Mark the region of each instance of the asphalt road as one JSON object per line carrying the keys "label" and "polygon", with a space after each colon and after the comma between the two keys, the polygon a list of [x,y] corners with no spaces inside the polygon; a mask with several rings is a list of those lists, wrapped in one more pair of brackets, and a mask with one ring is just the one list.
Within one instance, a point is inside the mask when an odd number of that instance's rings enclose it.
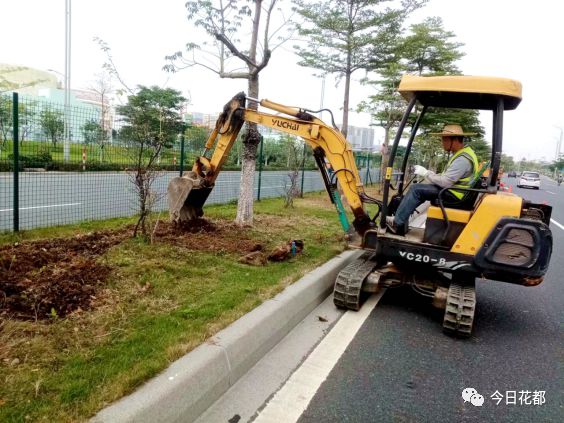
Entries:
{"label": "asphalt road", "polygon": [[[129,175],[123,172],[88,172],[84,173],[62,172],[21,172],[19,186],[20,196],[19,201],[20,229],[27,229],[76,223],[82,221],[131,216],[136,212],[136,193]],[[240,171],[225,171],[220,173],[214,189],[205,204],[224,203],[238,199],[240,191]],[[9,173],[0,173],[0,232],[13,229],[13,175]],[[264,171],[261,176],[260,191],[260,198],[278,197],[283,196],[290,185],[288,171]],[[176,172],[164,172],[154,182],[153,189],[157,194],[158,201],[154,211],[167,210],[166,199],[166,188],[170,179],[179,174]],[[304,192],[325,190],[319,171],[306,171],[304,177]],[[255,200],[259,194],[259,177],[257,172],[255,179]],[[378,169],[371,169],[371,179],[376,181]],[[364,182],[367,176],[366,171],[362,169],[361,174]],[[301,188],[301,173],[298,187]]]}
{"label": "asphalt road", "polygon": [[[389,289],[366,321],[317,392],[298,422],[443,422],[478,421],[513,422],[560,422],[564,420],[564,334],[564,291],[562,283],[564,272],[564,228],[553,223],[554,248],[550,269],[543,283],[535,288],[481,280],[477,286],[477,306],[473,334],[467,341],[444,336],[441,330],[443,312],[435,309],[423,298],[404,288]],[[545,179],[540,191],[515,188],[516,179],[508,179],[514,192],[527,199],[553,204],[553,220],[564,226],[564,187]],[[484,398],[484,404],[480,408],[462,400],[461,394],[464,388],[475,388]],[[497,396],[496,391],[504,397],[499,402],[491,396]]]}

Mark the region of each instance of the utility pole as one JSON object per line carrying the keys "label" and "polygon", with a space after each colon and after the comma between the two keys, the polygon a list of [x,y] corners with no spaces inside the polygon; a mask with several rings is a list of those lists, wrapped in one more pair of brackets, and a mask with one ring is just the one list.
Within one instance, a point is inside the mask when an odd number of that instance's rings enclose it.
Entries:
{"label": "utility pole", "polygon": [[70,158],[70,142],[69,138],[71,133],[69,121],[70,115],[70,96],[71,74],[71,0],[65,0],[65,69],[64,74],[65,78],[64,89],[64,150],[63,148],[64,156],[64,161],[68,162]]}
{"label": "utility pole", "polygon": [[[554,126],[560,130],[560,135],[557,141],[555,156],[555,162],[558,162],[560,158],[561,146],[562,148],[563,134],[564,130],[562,127],[558,126]],[[558,172],[558,170],[555,165],[553,176],[555,179]]]}
{"label": "utility pole", "polygon": [[[325,76],[323,76],[322,81],[320,97],[320,109],[323,109],[324,107],[325,86]],[[321,111],[320,114],[320,120],[323,120],[323,111]]]}
{"label": "utility pole", "polygon": [[562,127],[558,127],[560,130],[560,135],[558,140],[557,143],[556,151],[555,160],[558,161],[560,157],[561,147],[562,147],[563,135],[564,130]]}

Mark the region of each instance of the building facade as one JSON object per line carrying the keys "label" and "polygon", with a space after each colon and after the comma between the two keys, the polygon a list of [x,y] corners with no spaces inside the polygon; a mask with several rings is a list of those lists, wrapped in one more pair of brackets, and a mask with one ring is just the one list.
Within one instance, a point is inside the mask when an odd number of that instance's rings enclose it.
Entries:
{"label": "building facade", "polygon": [[352,146],[354,151],[376,151],[376,146],[374,145],[375,135],[375,130],[372,128],[360,127],[348,125],[347,139]]}

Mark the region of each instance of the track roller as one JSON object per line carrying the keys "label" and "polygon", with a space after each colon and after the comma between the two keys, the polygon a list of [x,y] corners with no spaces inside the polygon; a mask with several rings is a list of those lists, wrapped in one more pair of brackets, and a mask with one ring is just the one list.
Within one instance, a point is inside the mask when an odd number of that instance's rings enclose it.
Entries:
{"label": "track roller", "polygon": [[476,303],[475,282],[463,285],[453,282],[449,286],[446,302],[446,306],[443,323],[443,329],[445,333],[452,335],[463,337],[469,337],[471,334],[475,310]]}
{"label": "track roller", "polygon": [[336,279],[334,287],[334,304],[339,308],[357,311],[360,309],[360,300],[362,289],[362,285],[367,276],[378,266],[378,262],[375,258],[376,254],[372,253],[364,253],[364,254],[341,270]]}

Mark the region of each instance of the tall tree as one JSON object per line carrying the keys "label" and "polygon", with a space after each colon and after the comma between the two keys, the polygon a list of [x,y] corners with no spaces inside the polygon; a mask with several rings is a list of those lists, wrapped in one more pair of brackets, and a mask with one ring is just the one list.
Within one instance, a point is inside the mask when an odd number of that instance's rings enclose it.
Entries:
{"label": "tall tree", "polygon": [[[95,143],[98,145],[100,154],[100,161],[104,162],[104,153],[105,147],[110,138],[112,126],[111,107],[111,96],[114,91],[112,85],[111,72],[107,71],[96,74],[96,78],[89,88],[98,95],[98,99],[100,104],[100,117],[98,123],[99,130],[95,139]],[[90,129],[93,129],[92,124]]]}
{"label": "tall tree", "polygon": [[102,139],[103,141],[104,135],[103,130],[100,123],[98,119],[90,119],[84,123],[81,127],[83,138],[84,144],[89,145],[98,144]]}
{"label": "tall tree", "polygon": [[37,102],[26,98],[24,101],[18,104],[18,117],[20,128],[19,130],[20,134],[20,145],[23,145],[23,141],[28,137],[32,130],[36,122],[37,116],[36,117]]}
{"label": "tall tree", "polygon": [[392,53],[403,22],[410,12],[424,4],[427,0],[403,0],[401,4],[390,0],[326,0],[313,2],[309,0],[294,0],[297,12],[303,19],[297,26],[300,35],[305,37],[305,46],[295,45],[296,53],[301,57],[300,65],[317,69],[322,75],[335,74],[338,81],[345,79],[343,102],[342,131],[345,137],[347,133],[351,80],[352,74],[358,70],[369,70],[379,69],[387,63]]}
{"label": "tall tree", "polygon": [[456,62],[465,54],[460,50],[464,44],[454,41],[455,36],[454,32],[445,30],[441,17],[429,17],[421,23],[415,24],[410,26],[410,33],[401,42],[399,48],[405,63],[405,67],[407,72],[419,75],[436,75],[459,74],[461,70],[456,66]]}
{"label": "tall tree", "polygon": [[[191,41],[185,45],[189,54],[186,58],[181,51],[165,58],[170,62],[165,66],[165,70],[174,71],[195,66],[201,66],[215,73],[221,78],[242,79],[247,80],[248,97],[259,98],[259,74],[268,65],[273,50],[280,45],[271,46],[273,39],[286,24],[284,17],[277,29],[271,26],[273,16],[278,0],[257,0],[243,2],[235,0],[192,0],[186,2],[189,21],[199,28],[203,29],[212,41],[201,43]],[[251,225],[253,221],[253,185],[257,147],[260,137],[255,123],[247,123],[243,141],[244,145],[241,175],[241,188],[235,222],[240,225]],[[250,34],[250,39],[241,41],[240,34]],[[258,105],[253,101],[247,106],[252,109],[257,109]],[[280,43],[286,41],[281,38]]]}
{"label": "tall tree", "polygon": [[120,138],[128,145],[128,149],[134,164],[130,177],[137,193],[139,218],[134,230],[133,236],[140,234],[147,237],[149,228],[148,219],[153,207],[158,200],[156,193],[152,190],[152,186],[158,175],[156,167],[157,162],[163,149],[171,147],[178,134],[182,132],[183,124],[180,114],[185,99],[178,91],[169,88],[165,89],[155,86],[151,87],[139,86],[136,94],[129,96],[127,104],[116,108],[117,113],[121,116],[124,124],[120,131]]}
{"label": "tall tree", "polygon": [[[8,135],[12,133],[13,129],[13,102],[11,97],[0,95],[0,149],[2,149],[8,139]],[[24,140],[28,136],[35,121],[36,116],[33,109],[37,106],[36,102],[26,99],[25,102],[20,102],[18,105],[18,115],[20,130],[20,145]]]}
{"label": "tall tree", "polygon": [[53,147],[56,147],[58,140],[62,138],[64,133],[64,123],[63,114],[56,110],[50,108],[46,108],[41,112],[40,117],[40,124],[45,135],[50,139],[53,144]]}
{"label": "tall tree", "polygon": [[[422,23],[411,25],[408,34],[401,38],[397,45],[393,59],[379,72],[377,80],[367,80],[366,83],[377,87],[377,93],[369,98],[367,102],[361,104],[362,110],[372,113],[373,123],[384,128],[383,156],[381,174],[382,176],[388,163],[388,147],[391,135],[394,129],[398,125],[405,108],[405,102],[397,91],[402,74],[407,73],[419,75],[434,75],[457,74],[461,73],[455,62],[465,54],[459,49],[464,45],[453,40],[456,34],[443,28],[442,20],[436,16],[425,19]],[[459,123],[466,129],[478,133],[482,137],[484,132],[480,124],[477,111],[436,109],[427,111],[425,119],[421,122],[421,133],[439,132],[445,123]],[[430,163],[430,167],[436,167],[442,155],[441,145],[433,138],[421,137],[415,142],[413,159],[417,160],[421,163]]]}
{"label": "tall tree", "polygon": [[299,173],[300,168],[303,164],[305,158],[304,155],[303,141],[294,136],[286,135],[282,138],[286,146],[288,157],[288,181],[284,183],[285,200],[284,205],[285,208],[293,208],[293,200],[300,195],[300,191],[298,187]]}
{"label": "tall tree", "polygon": [[13,103],[11,98],[7,96],[0,94],[0,148],[2,148],[6,142],[8,138],[8,134],[10,134],[12,130],[13,114]]}
{"label": "tall tree", "polygon": [[405,108],[405,101],[398,91],[398,87],[401,79],[401,74],[404,68],[400,63],[396,55],[379,71],[382,79],[371,81],[367,80],[363,83],[377,87],[378,91],[375,95],[369,97],[367,101],[362,101],[357,110],[370,113],[372,117],[373,124],[382,127],[384,131],[384,140],[381,147],[380,179],[383,181],[382,177],[385,173],[385,169],[388,163],[389,151],[389,142],[392,131],[399,123],[403,115]]}

